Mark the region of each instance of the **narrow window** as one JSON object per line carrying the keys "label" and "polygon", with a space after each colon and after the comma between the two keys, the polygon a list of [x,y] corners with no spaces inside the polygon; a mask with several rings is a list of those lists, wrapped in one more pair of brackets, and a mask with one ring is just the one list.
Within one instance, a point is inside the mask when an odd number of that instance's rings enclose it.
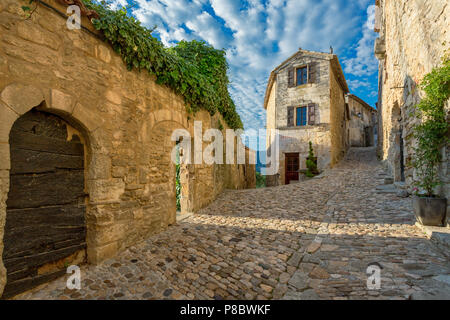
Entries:
{"label": "narrow window", "polygon": [[296,126],[306,126],[307,124],[307,107],[298,107],[297,109]]}
{"label": "narrow window", "polygon": [[305,65],[305,67],[298,68],[296,72],[296,78],[297,86],[307,84],[308,80],[308,76],[307,69],[308,69]]}

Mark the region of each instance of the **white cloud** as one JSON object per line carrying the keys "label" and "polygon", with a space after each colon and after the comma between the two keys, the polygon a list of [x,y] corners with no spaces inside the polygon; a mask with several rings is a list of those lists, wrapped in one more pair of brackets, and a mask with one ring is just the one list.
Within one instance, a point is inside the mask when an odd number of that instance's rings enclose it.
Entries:
{"label": "white cloud", "polygon": [[[260,128],[265,125],[265,113],[263,102],[266,85],[271,70],[301,47],[310,50],[328,51],[331,44],[337,54],[345,52],[349,49],[348,43],[360,32],[361,20],[361,8],[366,8],[371,0],[347,1],[343,0],[172,0],[135,0],[138,6],[132,10],[136,17],[147,27],[158,26],[157,32],[166,46],[181,40],[203,39],[217,48],[226,48],[227,58],[230,65],[230,91],[246,127]],[[363,36],[356,49],[356,57],[345,61],[346,72],[362,75],[372,72],[371,58],[372,54],[372,35],[366,25],[363,32]],[[116,0],[121,3],[125,0]],[[355,86],[360,85],[354,81]]]}
{"label": "white cloud", "polygon": [[227,44],[227,38],[225,34],[221,30],[221,26],[218,21],[213,18],[209,13],[203,12],[198,16],[186,22],[186,26],[191,30],[196,33],[196,35],[209,43],[216,48],[221,49],[225,48]]}
{"label": "white cloud", "polygon": [[170,45],[174,42],[182,40],[182,39],[191,40],[194,36],[189,35],[183,27],[187,22],[192,21],[193,25],[197,25],[195,22],[203,12],[203,6],[206,1],[198,0],[193,1],[183,0],[134,0],[139,6],[131,11],[146,27],[152,27],[157,24],[157,32],[160,36],[162,41],[165,45]]}
{"label": "white cloud", "polygon": [[363,36],[358,42],[356,49],[356,57],[344,61],[345,68],[345,72],[357,76],[366,76],[373,75],[378,69],[378,64],[376,59],[373,53],[374,47],[374,42],[377,36],[375,32],[373,31],[375,15],[375,5],[368,6],[367,12],[368,18],[363,27]]}
{"label": "white cloud", "polygon": [[351,89],[355,90],[362,87],[367,87],[367,88],[371,86],[371,84],[367,81],[362,81],[357,79],[355,80],[347,80],[347,82],[350,88]]}
{"label": "white cloud", "polygon": [[116,10],[121,8],[127,5],[128,4],[127,0],[114,0],[110,5],[111,9]]}

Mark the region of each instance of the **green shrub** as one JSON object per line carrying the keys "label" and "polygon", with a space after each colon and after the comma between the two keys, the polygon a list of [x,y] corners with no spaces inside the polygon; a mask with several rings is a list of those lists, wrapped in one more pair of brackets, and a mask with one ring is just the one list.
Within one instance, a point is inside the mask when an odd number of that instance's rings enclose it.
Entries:
{"label": "green shrub", "polygon": [[265,188],[266,186],[266,176],[263,176],[261,173],[257,172],[256,173],[256,188]]}
{"label": "green shrub", "polygon": [[422,120],[420,124],[415,126],[414,131],[414,136],[417,140],[417,144],[414,149],[415,155],[413,162],[419,180],[415,182],[417,195],[420,189],[425,190],[428,197],[433,197],[436,187],[442,184],[438,171],[439,164],[442,160],[442,149],[448,142],[449,125],[446,118],[446,112],[444,107],[450,97],[450,59],[446,58],[441,67],[435,68],[430,73],[425,76],[421,86],[426,95],[416,107],[417,111],[416,115]]}
{"label": "green shrub", "polygon": [[306,162],[307,169],[306,176],[311,178],[315,176],[319,173],[318,170],[316,162],[314,161],[315,157],[314,152],[312,145],[312,142],[309,142],[309,151],[308,158]]}
{"label": "green shrub", "polygon": [[127,14],[127,7],[116,11],[109,9],[107,1],[83,0],[88,8],[96,11],[99,15],[99,19],[93,19],[92,23],[97,30],[101,31],[114,50],[120,55],[129,69],[147,70],[150,74],[155,75],[158,84],[170,86],[177,94],[183,95],[188,112],[194,113],[201,109],[205,109],[212,115],[219,111],[230,128],[235,129],[244,128],[228,90],[229,80],[227,74],[228,66],[225,56],[225,51],[216,49],[202,41],[182,41],[173,48],[165,48],[161,41],[152,36],[152,32],[157,28],[149,29],[143,27],[139,21]]}

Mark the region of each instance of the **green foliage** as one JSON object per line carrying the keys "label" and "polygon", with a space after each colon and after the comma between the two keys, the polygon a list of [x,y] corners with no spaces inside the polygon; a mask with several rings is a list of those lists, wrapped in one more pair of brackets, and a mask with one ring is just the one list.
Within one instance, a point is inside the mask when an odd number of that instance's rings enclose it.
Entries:
{"label": "green foliage", "polygon": [[180,170],[181,168],[180,164],[177,164],[176,167],[176,201],[177,211],[181,211],[181,189],[180,174]]}
{"label": "green foliage", "polygon": [[417,169],[417,174],[420,180],[416,182],[417,190],[418,193],[420,187],[425,190],[427,196],[432,197],[436,187],[442,184],[438,174],[438,167],[442,159],[442,149],[449,141],[448,134],[449,130],[449,126],[446,120],[445,104],[450,97],[450,59],[446,58],[443,63],[442,67],[436,68],[430,73],[426,75],[421,85],[426,95],[417,106],[417,114],[422,120],[421,124],[417,125],[414,129],[414,136],[417,140],[417,145],[414,149],[415,153],[415,158],[412,165]]}
{"label": "green foliage", "polygon": [[190,42],[182,41],[176,46],[172,48],[165,48],[161,42],[151,35],[156,27],[150,30],[142,26],[140,22],[127,14],[127,7],[116,11],[110,10],[106,1],[97,2],[93,0],[84,0],[87,7],[98,12],[100,19],[93,19],[93,24],[97,30],[102,31],[105,37],[117,53],[121,55],[129,70],[136,69],[141,70],[145,69],[151,74],[156,76],[158,84],[170,86],[176,93],[184,97],[189,112],[194,113],[201,109],[206,109],[212,116],[218,111],[224,118],[229,127],[233,129],[243,128],[243,125],[228,91],[229,80],[227,74],[228,65],[225,56],[225,51],[216,49],[201,41],[194,41]]}
{"label": "green foliage", "polygon": [[21,9],[25,12],[23,13],[27,13],[27,19],[31,17],[31,16],[34,12],[36,9],[38,5],[38,2],[36,2],[36,5],[34,9],[33,9],[29,6],[36,0],[29,0],[28,5],[24,6],[21,6]]}
{"label": "green foliage", "polygon": [[180,174],[181,170],[180,159],[180,150],[178,146],[177,147],[177,154],[176,170],[176,179],[175,183],[176,189],[176,201],[177,211],[181,211],[181,181]]}
{"label": "green foliage", "polygon": [[257,172],[256,173],[256,188],[265,188],[266,186],[266,176],[263,176],[261,173]]}
{"label": "green foliage", "polygon": [[312,142],[309,142],[309,153],[308,158],[306,162],[307,169],[306,176],[311,178],[315,176],[319,173],[318,170],[316,163],[314,160],[315,158],[314,151],[312,146]]}
{"label": "green foliage", "polygon": [[221,121],[219,119],[218,121],[218,129],[221,131],[225,130],[224,129],[224,127]]}

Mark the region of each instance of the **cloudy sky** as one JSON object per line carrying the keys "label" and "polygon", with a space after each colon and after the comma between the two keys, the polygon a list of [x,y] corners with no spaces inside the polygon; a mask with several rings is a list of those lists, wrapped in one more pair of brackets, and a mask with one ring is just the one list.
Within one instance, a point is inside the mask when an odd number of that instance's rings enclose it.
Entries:
{"label": "cloudy sky", "polygon": [[[297,51],[299,47],[309,50],[328,52],[331,45],[338,55],[346,76],[351,92],[359,96],[374,107],[377,97],[377,62],[373,55],[373,45],[376,35],[373,31],[374,7],[374,0],[134,0],[135,6],[129,11],[147,27],[157,26],[155,33],[167,46],[174,45],[177,41],[197,39],[205,40],[215,47],[225,49],[230,67],[229,75],[231,82],[230,91],[246,128],[263,128],[265,124],[265,111],[263,107],[264,94],[270,72],[280,63]],[[114,0],[116,6],[126,5],[131,0]]]}

